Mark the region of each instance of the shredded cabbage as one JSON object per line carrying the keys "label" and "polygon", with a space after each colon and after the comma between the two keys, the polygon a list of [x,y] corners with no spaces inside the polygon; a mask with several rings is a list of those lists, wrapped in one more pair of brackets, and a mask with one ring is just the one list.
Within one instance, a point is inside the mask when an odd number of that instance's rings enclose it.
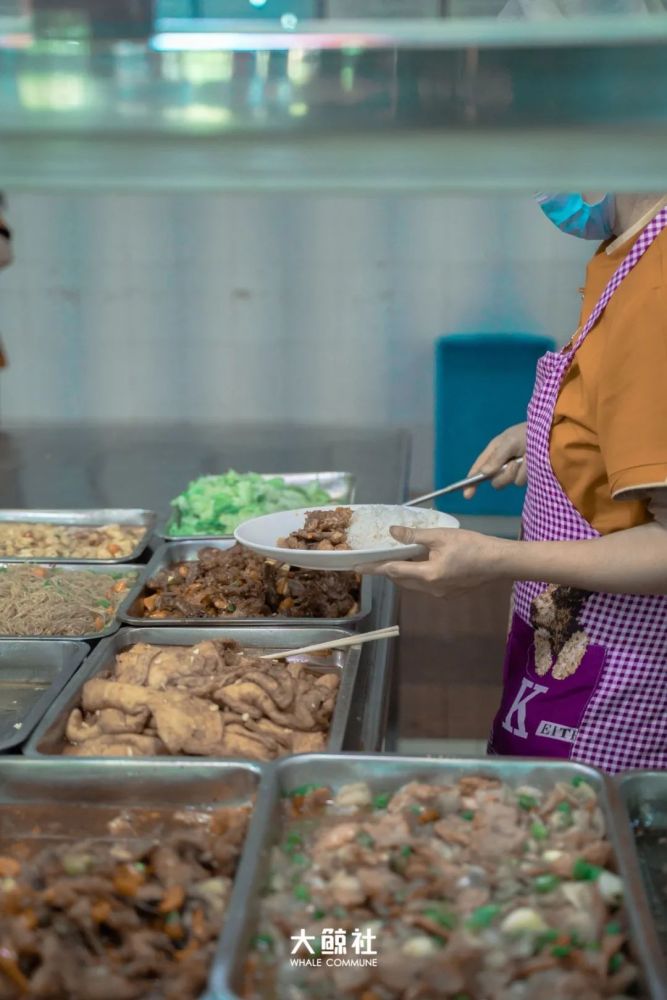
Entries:
{"label": "shredded cabbage", "polygon": [[255,473],[239,474],[231,470],[223,475],[212,475],[200,477],[189,484],[185,491],[172,501],[174,513],[167,530],[170,536],[177,537],[196,535],[230,535],[239,524],[254,517],[273,512],[331,503],[333,498],[317,483],[306,486],[290,485],[280,476],[267,478]]}

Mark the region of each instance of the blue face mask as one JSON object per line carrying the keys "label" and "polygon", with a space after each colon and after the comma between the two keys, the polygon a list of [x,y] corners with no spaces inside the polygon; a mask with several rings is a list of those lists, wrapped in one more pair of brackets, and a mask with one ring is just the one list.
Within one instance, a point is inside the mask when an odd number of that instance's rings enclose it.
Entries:
{"label": "blue face mask", "polygon": [[543,212],[559,229],[568,234],[589,240],[604,240],[614,235],[615,210],[614,194],[605,194],[600,201],[589,203],[579,193],[558,193],[556,194],[538,194],[536,198]]}

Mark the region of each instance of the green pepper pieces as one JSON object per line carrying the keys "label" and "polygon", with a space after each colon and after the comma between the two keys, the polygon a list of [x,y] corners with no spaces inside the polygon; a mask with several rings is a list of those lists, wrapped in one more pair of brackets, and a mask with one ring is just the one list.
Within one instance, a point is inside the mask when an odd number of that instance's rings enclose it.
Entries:
{"label": "green pepper pieces", "polygon": [[423,915],[443,927],[450,930],[454,930],[457,924],[457,919],[450,909],[441,904],[434,903],[430,905],[422,911]]}
{"label": "green pepper pieces", "polygon": [[601,875],[602,868],[589,862],[582,858],[578,858],[575,862],[572,869],[572,875],[574,879],[581,881],[594,881]]}
{"label": "green pepper pieces", "polygon": [[553,891],[559,886],[561,881],[558,875],[547,873],[536,876],[533,883],[536,892],[543,893],[548,893]]}
{"label": "green pepper pieces", "polygon": [[619,952],[617,952],[609,958],[608,971],[612,975],[618,972],[622,966],[624,961],[623,955]]}
{"label": "green pepper pieces", "polygon": [[283,852],[287,854],[291,854],[298,850],[302,847],[303,841],[301,834],[296,831],[292,831],[287,834],[282,845]]}
{"label": "green pepper pieces", "polygon": [[466,927],[472,930],[480,930],[489,926],[501,911],[501,906],[494,904],[489,904],[478,907],[474,910],[466,922]]}
{"label": "green pepper pieces", "polygon": [[287,797],[293,798],[296,797],[303,797],[324,786],[316,784],[309,783],[297,787],[287,792]]}
{"label": "green pepper pieces", "polygon": [[551,948],[551,954],[555,957],[560,958],[564,958],[569,956],[572,952],[572,945],[566,944],[557,945]]}
{"label": "green pepper pieces", "polygon": [[371,835],[367,832],[362,830],[357,835],[356,839],[359,844],[364,847],[371,848],[375,847],[375,842]]}
{"label": "green pepper pieces", "polygon": [[536,840],[545,840],[548,836],[548,830],[540,821],[535,821],[531,824],[530,831],[531,836]]}

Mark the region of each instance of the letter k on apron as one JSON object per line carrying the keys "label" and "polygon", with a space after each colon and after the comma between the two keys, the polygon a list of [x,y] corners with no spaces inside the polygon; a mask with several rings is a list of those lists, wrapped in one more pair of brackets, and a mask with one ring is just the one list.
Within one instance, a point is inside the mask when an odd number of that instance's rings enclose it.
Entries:
{"label": "letter k on apron", "polygon": [[[629,768],[667,769],[667,596],[594,593],[545,583],[518,582],[514,591],[514,611],[504,664],[504,692],[489,743],[489,753],[568,758],[615,772]],[[551,468],[549,446],[554,410],[562,381],[576,352],[595,325],[618,287],[667,225],[667,208],[663,208],[643,231],[611,279],[572,347],[561,353],[548,352],[538,363],[535,387],[528,411],[526,463],[529,480],[522,519],[523,537],[526,541],[592,540],[600,535],[571,504]]]}

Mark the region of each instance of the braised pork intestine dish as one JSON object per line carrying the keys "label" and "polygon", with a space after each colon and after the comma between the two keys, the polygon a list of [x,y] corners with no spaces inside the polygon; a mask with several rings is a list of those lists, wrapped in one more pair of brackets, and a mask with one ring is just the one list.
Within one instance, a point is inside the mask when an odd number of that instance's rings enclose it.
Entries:
{"label": "braised pork intestine dish", "polygon": [[250,805],[217,808],[213,811],[187,810],[172,814],[168,829],[157,836],[135,835],[133,815],[141,810],[127,811],[110,822],[106,839],[51,839],[45,847],[36,834],[10,845],[3,843],[0,854],[0,1000],[194,1000],[202,995],[221,929],[249,819]]}
{"label": "braised pork intestine dish", "polygon": [[[274,847],[253,947],[246,962],[243,996],[248,1000],[432,1000],[455,997],[494,1000],[589,1000],[633,994],[638,972],[628,956],[621,881],[613,869],[613,856],[594,788],[579,776],[546,792],[529,786],[514,788],[493,778],[471,776],[455,781],[411,781],[391,793],[361,782],[339,788],[303,786],[284,799],[280,844]],[[337,934],[346,948],[334,953],[353,959],[370,954],[378,958],[355,962],[327,961],[324,946]],[[300,968],[292,962],[295,933],[309,936],[296,957],[304,960]],[[363,942],[363,949],[354,951],[354,940]]]}
{"label": "braised pork intestine dish", "polygon": [[118,654],[111,671],[93,677],[82,686],[80,705],[70,712],[66,729],[67,742],[62,753],[75,756],[124,756],[179,755],[228,756],[267,761],[286,754],[324,750],[339,687],[338,670],[312,670],[303,662],[259,659],[257,651],[242,648],[235,640],[202,641],[192,647],[164,646],[137,643]]}
{"label": "braised pork intestine dish", "polygon": [[0,522],[0,557],[62,558],[102,560],[128,558],[146,534],[146,527],[116,524],[81,526],[39,522]]}
{"label": "braised pork intestine dish", "polygon": [[141,602],[141,614],[150,619],[267,617],[276,616],[319,618],[342,618],[355,614],[359,609],[360,577],[354,572],[337,573],[293,568],[258,556],[237,544],[228,549],[205,547],[200,549],[195,560],[175,564],[160,570],[147,584]]}

